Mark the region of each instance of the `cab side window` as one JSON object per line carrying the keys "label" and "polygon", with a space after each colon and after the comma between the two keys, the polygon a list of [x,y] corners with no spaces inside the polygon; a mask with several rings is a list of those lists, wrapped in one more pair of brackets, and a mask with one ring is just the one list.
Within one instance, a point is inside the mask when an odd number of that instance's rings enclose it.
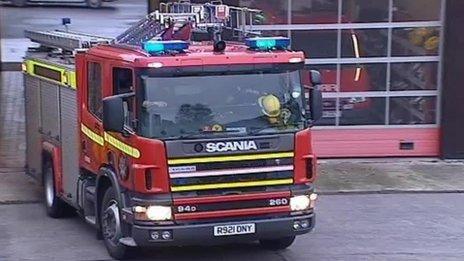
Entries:
{"label": "cab side window", "polygon": [[133,91],[133,73],[131,69],[123,68],[113,68],[113,94],[115,95],[127,93]]}
{"label": "cab side window", "polygon": [[88,107],[89,111],[97,117],[97,118],[102,119],[103,110],[102,105],[102,71],[101,64],[94,62],[89,62],[88,65],[88,85],[87,83],[88,89]]}
{"label": "cab side window", "polygon": [[[114,67],[113,70],[113,95],[118,95],[132,92],[134,91],[133,76],[133,70],[126,68],[122,68]],[[131,129],[135,129],[135,122],[134,97],[132,97],[124,100],[125,112],[126,112],[125,119],[125,125]]]}

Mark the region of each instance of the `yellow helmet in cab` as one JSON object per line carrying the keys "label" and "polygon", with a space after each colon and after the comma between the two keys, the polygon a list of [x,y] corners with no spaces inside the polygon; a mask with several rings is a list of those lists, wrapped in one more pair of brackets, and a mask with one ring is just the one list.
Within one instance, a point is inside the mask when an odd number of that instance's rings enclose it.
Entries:
{"label": "yellow helmet in cab", "polygon": [[261,107],[263,114],[269,117],[277,117],[280,115],[281,111],[281,107],[280,100],[274,95],[271,94],[260,97],[258,100],[259,106]]}

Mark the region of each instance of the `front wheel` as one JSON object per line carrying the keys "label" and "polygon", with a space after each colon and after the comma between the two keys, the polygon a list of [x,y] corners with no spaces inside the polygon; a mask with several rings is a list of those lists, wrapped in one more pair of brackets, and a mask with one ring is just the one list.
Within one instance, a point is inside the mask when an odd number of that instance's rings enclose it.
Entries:
{"label": "front wheel", "polygon": [[120,243],[119,241],[122,237],[122,228],[120,212],[120,207],[118,201],[115,196],[114,189],[110,187],[106,191],[103,198],[100,215],[101,219],[100,220],[101,227],[104,243],[110,256],[118,260],[126,259],[130,257],[131,248]]}
{"label": "front wheel", "polygon": [[87,0],[87,6],[94,9],[99,8],[102,6],[102,0]]}
{"label": "front wheel", "polygon": [[276,239],[263,239],[259,241],[261,246],[266,249],[273,250],[282,250],[287,248],[292,245],[295,240],[295,236],[291,236],[291,237],[280,238]]}

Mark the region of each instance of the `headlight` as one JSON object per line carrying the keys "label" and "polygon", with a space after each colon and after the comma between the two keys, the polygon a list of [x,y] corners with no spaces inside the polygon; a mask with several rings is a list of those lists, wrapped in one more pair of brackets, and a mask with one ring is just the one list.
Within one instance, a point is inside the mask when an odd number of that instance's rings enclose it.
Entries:
{"label": "headlight", "polygon": [[172,218],[172,214],[171,207],[163,206],[149,206],[146,210],[146,214],[147,218],[154,221],[158,221],[171,220]]}
{"label": "headlight", "polygon": [[291,198],[290,201],[290,207],[292,211],[302,211],[308,209],[310,205],[310,200],[308,196],[302,195],[300,196],[296,196]]}
{"label": "headlight", "polygon": [[172,214],[171,207],[167,206],[150,206],[146,207],[142,206],[133,206],[132,210],[134,214],[134,218],[137,220],[147,221],[151,220],[152,221],[160,221],[171,220],[172,218]]}

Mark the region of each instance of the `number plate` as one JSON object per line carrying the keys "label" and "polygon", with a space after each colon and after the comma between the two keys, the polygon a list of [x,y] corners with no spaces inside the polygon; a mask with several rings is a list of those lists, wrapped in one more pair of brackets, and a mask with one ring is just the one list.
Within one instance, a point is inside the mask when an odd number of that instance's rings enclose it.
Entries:
{"label": "number plate", "polygon": [[255,232],[255,224],[251,223],[252,224],[241,224],[233,225],[215,226],[214,229],[214,236],[218,236],[216,237],[223,236],[235,235],[250,234],[254,234]]}

